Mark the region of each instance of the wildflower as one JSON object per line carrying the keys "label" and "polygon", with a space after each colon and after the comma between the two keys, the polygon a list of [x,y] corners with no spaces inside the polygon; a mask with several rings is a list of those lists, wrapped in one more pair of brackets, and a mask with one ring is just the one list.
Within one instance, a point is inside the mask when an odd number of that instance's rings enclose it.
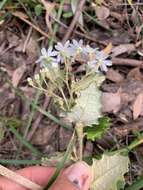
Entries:
{"label": "wildflower", "polygon": [[97,52],[96,58],[98,63],[101,70],[102,71],[108,72],[106,71],[108,70],[107,66],[111,66],[112,65],[112,61],[108,59],[106,59],[110,56],[106,54],[102,51],[101,52]]}
{"label": "wildflower", "polygon": [[96,53],[97,49],[98,48],[92,48],[91,46],[87,45],[83,48],[83,52],[86,54],[92,54]]}
{"label": "wildflower", "polygon": [[52,63],[52,64],[57,62],[57,60],[55,56],[57,56],[58,52],[53,50],[52,46],[51,48],[50,46],[47,51],[45,48],[42,48],[41,50],[41,54],[42,54],[38,60],[37,59],[36,63],[40,63],[39,62],[43,65],[41,66],[45,66],[47,62],[48,63]]}
{"label": "wildflower", "polygon": [[33,80],[29,77],[28,76],[27,81],[30,86],[34,86]]}
{"label": "wildflower", "polygon": [[70,57],[70,48],[69,50],[70,41],[69,40],[64,44],[63,44],[59,42],[58,42],[56,46],[55,44],[55,49],[58,51],[57,56],[57,62],[61,62],[59,61],[63,62],[65,57]]}
{"label": "wildflower", "polygon": [[94,60],[89,61],[88,64],[89,68],[94,69],[97,73],[98,71],[98,67],[100,67],[101,71],[103,71],[107,72],[108,69],[107,66],[111,66],[112,64],[111,60],[107,59],[109,56],[110,55],[106,55],[103,51],[98,52],[100,51],[97,51],[95,56],[96,56]]}
{"label": "wildflower", "polygon": [[40,81],[40,77],[39,74],[35,74],[34,78],[36,82],[37,80],[39,82]]}
{"label": "wildflower", "polygon": [[88,66],[90,69],[94,69],[95,70],[97,66],[97,60],[92,60],[87,62]]}
{"label": "wildflower", "polygon": [[70,54],[73,56],[80,53],[81,51],[82,53],[83,47],[83,40],[79,40],[79,42],[74,39],[73,39],[71,44],[70,45]]}

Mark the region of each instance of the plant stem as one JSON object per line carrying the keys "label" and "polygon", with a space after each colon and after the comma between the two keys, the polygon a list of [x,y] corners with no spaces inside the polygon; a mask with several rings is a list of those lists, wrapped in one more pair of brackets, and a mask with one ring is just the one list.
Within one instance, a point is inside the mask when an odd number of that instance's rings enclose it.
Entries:
{"label": "plant stem", "polygon": [[20,92],[22,91],[16,89],[11,83],[8,79],[7,81],[9,85],[10,84],[11,87],[20,98],[21,96],[21,99],[27,103],[32,105],[33,107],[34,108],[41,113],[56,123],[63,127],[67,129],[72,130],[70,127],[71,126],[66,125],[62,122],[49,112],[47,112],[40,107],[33,103],[33,101],[32,101],[27,97],[22,93],[24,92]]}
{"label": "plant stem", "polygon": [[83,157],[83,136],[84,138],[83,129],[83,124],[81,123],[77,123],[75,127],[76,127],[77,137],[78,135],[79,149],[79,160],[82,161]]}
{"label": "plant stem", "polygon": [[128,152],[137,147],[138,146],[143,143],[143,133],[141,133],[141,138],[138,138],[134,140],[131,144],[126,147],[112,152],[113,153],[121,153]]}
{"label": "plant stem", "polygon": [[73,149],[74,142],[75,136],[75,132],[73,132],[73,134],[71,138],[66,151],[64,156],[62,160],[57,166],[57,168],[54,174],[51,178],[47,185],[43,190],[48,190],[52,185],[55,181],[59,175],[61,170],[64,166],[67,160],[71,154]]}
{"label": "plant stem", "polygon": [[68,103],[67,98],[66,98],[62,88],[59,88],[60,91],[64,100],[68,111],[69,111],[69,107]]}

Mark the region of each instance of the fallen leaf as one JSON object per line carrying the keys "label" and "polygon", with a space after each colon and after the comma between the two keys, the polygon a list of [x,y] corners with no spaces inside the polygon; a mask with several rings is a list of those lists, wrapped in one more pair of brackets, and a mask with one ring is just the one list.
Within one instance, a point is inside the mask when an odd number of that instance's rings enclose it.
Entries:
{"label": "fallen leaf", "polygon": [[32,144],[37,145],[45,145],[49,143],[52,138],[52,137],[54,134],[57,128],[58,127],[52,127],[54,126],[50,127],[50,126],[48,127],[40,126],[33,136],[32,141],[31,139]]}
{"label": "fallen leaf", "polygon": [[119,154],[117,154],[110,156],[104,154],[100,160],[93,159],[92,171],[93,175],[93,182],[90,187],[91,190],[117,190],[117,182],[119,181],[123,182],[123,184],[125,183],[124,174],[128,172],[129,166],[129,158],[121,155]]}
{"label": "fallen leaf", "polygon": [[16,71],[13,72],[12,79],[12,83],[14,87],[17,87],[22,77],[26,70],[26,66],[24,65],[21,66],[14,70]]}
{"label": "fallen leaf", "polygon": [[134,120],[138,118],[142,111],[143,103],[143,92],[142,92],[139,94],[138,95],[133,104],[133,118]]}
{"label": "fallen leaf", "polygon": [[112,69],[108,69],[107,73],[106,74],[106,78],[114,82],[118,83],[123,81],[124,79],[124,78],[119,72]]}
{"label": "fallen leaf", "polygon": [[38,52],[39,48],[39,47],[37,42],[35,38],[33,37],[35,36],[31,36],[31,37],[28,42],[26,46],[25,50],[29,58],[30,57],[35,57],[36,58],[38,54],[39,50]]}
{"label": "fallen leaf", "polygon": [[126,53],[130,53],[136,50],[136,48],[134,44],[122,44],[117,46],[113,48],[112,49],[112,57],[115,57],[122,54],[128,52]]}
{"label": "fallen leaf", "polygon": [[53,10],[55,6],[55,3],[52,3],[45,0],[41,0],[41,1],[43,4],[46,10],[46,13],[45,18],[47,26],[49,30],[50,34],[53,34],[53,32],[50,19],[50,15]]}
{"label": "fallen leaf", "polygon": [[128,79],[132,79],[131,78],[139,81],[143,80],[143,78],[142,74],[140,70],[141,69],[137,67],[137,68],[132,69],[128,74],[127,77]]}
{"label": "fallen leaf", "polygon": [[109,43],[103,50],[103,52],[107,55],[109,55],[111,53],[112,47],[112,43]]}
{"label": "fallen leaf", "polygon": [[99,20],[104,20],[109,17],[110,13],[110,11],[107,7],[103,6],[96,6],[96,14]]}
{"label": "fallen leaf", "polygon": [[107,93],[102,93],[102,112],[113,113],[111,112],[115,113],[119,111],[121,107],[121,99],[120,92],[113,93],[109,93],[105,92]]}
{"label": "fallen leaf", "polygon": [[9,44],[9,48],[15,47],[19,44],[20,40],[21,39],[17,36],[19,35],[16,35],[9,31],[6,32],[6,37]]}

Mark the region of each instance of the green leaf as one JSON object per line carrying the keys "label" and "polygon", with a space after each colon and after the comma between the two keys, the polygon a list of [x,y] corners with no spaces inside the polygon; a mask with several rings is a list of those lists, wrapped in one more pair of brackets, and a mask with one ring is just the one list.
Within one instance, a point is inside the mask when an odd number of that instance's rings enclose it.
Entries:
{"label": "green leaf", "polygon": [[95,76],[95,73],[94,73],[90,74],[90,75],[83,78],[79,81],[77,82],[72,81],[72,90],[73,92],[77,92],[82,90],[88,87],[91,83],[95,82],[97,87],[100,87],[102,83],[105,79],[105,76],[104,76],[100,74],[96,74]]}
{"label": "green leaf", "polygon": [[101,93],[95,82],[93,81],[88,87],[82,90],[77,93],[77,98],[75,101],[76,104],[75,105],[71,110],[71,112],[67,113],[67,119],[71,120],[70,121],[75,123],[80,122],[84,125],[87,126],[89,126],[93,124],[98,124],[98,118],[101,117]]}
{"label": "green leaf", "polygon": [[0,122],[0,142],[4,137],[4,127],[2,122]]}
{"label": "green leaf", "polygon": [[40,16],[42,13],[43,8],[41,4],[39,4],[35,6],[35,10],[36,16]]}
{"label": "green leaf", "polygon": [[139,178],[141,179],[136,179],[136,180],[133,184],[126,188],[124,189],[127,190],[139,190],[143,188],[143,177]]}
{"label": "green leaf", "polygon": [[110,122],[110,118],[106,117],[101,117],[103,118],[99,118],[99,125],[92,125],[92,127],[86,127],[85,129],[85,133],[87,137],[88,141],[89,140],[95,141],[97,139],[101,139],[104,134],[106,133],[109,128]]}
{"label": "green leaf", "polygon": [[63,14],[63,18],[69,18],[73,16],[73,13],[71,12],[66,12]]}
{"label": "green leaf", "polygon": [[103,155],[101,160],[99,160],[93,159],[92,171],[93,173],[94,179],[92,184],[91,185],[90,189],[93,190],[117,190],[117,182],[119,181],[123,181],[124,183],[124,174],[128,172],[129,158],[124,156],[121,156],[120,154],[116,154],[111,156],[105,155]]}
{"label": "green leaf", "polygon": [[6,4],[8,1],[9,0],[2,0],[2,2],[0,2],[0,10],[2,10],[2,9]]}

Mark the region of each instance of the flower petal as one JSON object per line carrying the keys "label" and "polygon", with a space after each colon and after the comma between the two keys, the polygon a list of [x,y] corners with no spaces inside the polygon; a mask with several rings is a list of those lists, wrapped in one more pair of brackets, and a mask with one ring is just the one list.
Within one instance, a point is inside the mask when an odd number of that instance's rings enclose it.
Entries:
{"label": "flower petal", "polygon": [[41,53],[45,58],[47,56],[47,52],[45,48],[43,48],[41,49]]}
{"label": "flower petal", "polygon": [[104,64],[100,65],[101,72],[102,71],[103,71],[107,72],[108,70],[107,66],[103,63]]}
{"label": "flower petal", "polygon": [[108,66],[111,66],[112,65],[112,61],[110,60],[104,60],[104,64]]}

